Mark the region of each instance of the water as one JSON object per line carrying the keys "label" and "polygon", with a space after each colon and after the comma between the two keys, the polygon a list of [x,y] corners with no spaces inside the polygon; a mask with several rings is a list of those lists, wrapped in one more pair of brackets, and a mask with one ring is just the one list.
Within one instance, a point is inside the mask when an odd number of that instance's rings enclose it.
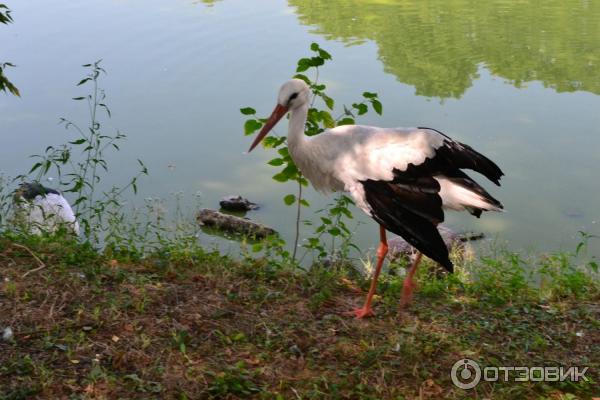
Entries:
{"label": "water", "polygon": [[[111,158],[111,180],[120,185],[136,170],[136,158],[144,159],[152,174],[141,182],[141,196],[171,197],[172,193],[183,191],[191,208],[194,195],[199,192],[204,206],[215,207],[220,196],[239,192],[264,206],[254,217],[279,229],[288,240],[292,236],[294,213],[280,198],[296,188],[275,183],[270,178],[277,170],[264,164],[272,155],[261,149],[244,156],[251,139],[242,136],[241,106],[253,106],[263,115],[271,111],[279,85],[293,74],[296,60],[308,54],[308,45],[314,40],[333,55],[334,60],[320,74],[338,104],[354,102],[364,90],[378,92],[384,105],[384,116],[366,116],[361,123],[383,126],[432,126],[472,146],[497,162],[506,173],[502,188],[486,185],[506,206],[507,213],[486,215],[480,220],[449,212],[447,223],[457,230],[483,231],[516,250],[562,250],[575,248],[579,230],[600,235],[600,186],[596,174],[600,160],[600,3],[591,1],[433,1],[429,2],[382,0],[361,1],[289,0],[158,1],[148,0],[79,2],[30,0],[9,2],[16,23],[0,27],[1,58],[19,65],[6,73],[19,88],[23,98],[0,95],[0,171],[13,176],[27,170],[33,162],[26,156],[42,152],[47,145],[65,142],[69,133],[56,124],[60,115],[85,122],[85,109],[69,98],[83,94],[75,85],[85,71],[79,65],[101,59],[109,74],[102,82],[114,117],[107,124],[129,135],[122,151]],[[361,216],[356,238],[363,248],[377,242],[377,227]],[[330,200],[311,191],[307,195],[317,208]],[[600,243],[592,243],[592,253],[600,256]]]}

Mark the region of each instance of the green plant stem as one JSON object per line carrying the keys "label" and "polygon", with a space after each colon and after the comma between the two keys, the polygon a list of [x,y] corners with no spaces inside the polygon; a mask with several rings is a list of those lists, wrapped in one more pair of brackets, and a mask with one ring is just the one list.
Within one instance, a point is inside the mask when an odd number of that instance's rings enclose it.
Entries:
{"label": "green plant stem", "polygon": [[97,170],[99,151],[100,147],[99,144],[98,133],[96,133],[96,128],[97,124],[96,119],[96,111],[98,106],[97,95],[98,91],[98,87],[97,78],[100,72],[94,71],[94,102],[92,110],[92,116],[91,120],[92,124],[92,129],[95,133],[94,141],[95,140],[98,142],[94,144],[94,154],[92,160],[94,160],[94,164],[92,168],[92,188],[91,188],[88,201],[89,201],[89,209],[91,209],[94,203],[93,199],[94,195],[94,190],[96,186],[97,174]]}
{"label": "green plant stem", "polygon": [[292,255],[292,262],[295,262],[299,240],[300,224],[301,208],[302,192],[301,175],[299,180],[298,178],[298,191],[297,206],[296,225],[295,236]]}

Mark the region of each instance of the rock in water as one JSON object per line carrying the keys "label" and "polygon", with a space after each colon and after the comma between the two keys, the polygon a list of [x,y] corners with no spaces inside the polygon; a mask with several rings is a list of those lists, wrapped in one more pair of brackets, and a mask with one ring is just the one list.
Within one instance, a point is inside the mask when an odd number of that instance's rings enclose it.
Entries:
{"label": "rock in water", "polygon": [[201,209],[197,216],[197,219],[200,224],[231,233],[249,236],[259,239],[261,239],[273,234],[277,234],[275,230],[269,227],[245,218],[238,217],[222,213],[215,210],[207,209]]}
{"label": "rock in water", "polygon": [[249,201],[249,200],[241,196],[237,196],[229,195],[231,196],[226,196],[221,199],[219,203],[222,209],[229,211],[247,211],[257,209],[258,205]]}
{"label": "rock in water", "polygon": [[[481,233],[474,233],[462,234],[455,232],[443,224],[438,225],[438,230],[447,247],[450,252],[457,252],[463,258],[468,247],[466,242],[482,239],[485,236]],[[402,257],[412,258],[416,253],[418,251],[401,237],[393,237],[388,240],[389,251],[388,256],[390,260],[395,260]]]}

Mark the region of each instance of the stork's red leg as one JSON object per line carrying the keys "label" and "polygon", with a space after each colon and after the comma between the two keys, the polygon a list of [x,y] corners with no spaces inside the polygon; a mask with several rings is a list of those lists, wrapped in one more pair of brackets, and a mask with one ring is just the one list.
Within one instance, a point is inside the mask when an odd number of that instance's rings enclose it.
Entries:
{"label": "stork's red leg", "polygon": [[376,268],[374,274],[372,278],[371,284],[366,300],[365,305],[361,308],[349,312],[346,314],[355,316],[357,318],[362,318],[374,315],[371,305],[372,298],[375,292],[379,275],[384,261],[388,251],[388,248],[386,236],[386,232],[384,227],[380,225],[380,243],[377,252],[377,263]]}
{"label": "stork's red leg", "polygon": [[400,302],[400,308],[404,308],[410,304],[413,295],[413,291],[416,286],[413,277],[421,260],[422,256],[422,252],[417,252],[416,257],[409,271],[408,272],[403,284],[402,296]]}

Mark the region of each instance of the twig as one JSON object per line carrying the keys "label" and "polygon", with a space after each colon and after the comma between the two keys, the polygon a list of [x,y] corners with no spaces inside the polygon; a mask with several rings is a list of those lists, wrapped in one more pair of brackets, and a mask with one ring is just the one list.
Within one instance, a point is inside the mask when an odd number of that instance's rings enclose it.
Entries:
{"label": "twig", "polygon": [[46,266],[29,248],[23,245],[22,245],[14,243],[12,245],[19,248],[26,250],[38,263],[39,267],[36,268],[28,271],[24,274],[23,273],[22,278],[25,278],[28,274],[39,271],[40,270],[46,267]]}

